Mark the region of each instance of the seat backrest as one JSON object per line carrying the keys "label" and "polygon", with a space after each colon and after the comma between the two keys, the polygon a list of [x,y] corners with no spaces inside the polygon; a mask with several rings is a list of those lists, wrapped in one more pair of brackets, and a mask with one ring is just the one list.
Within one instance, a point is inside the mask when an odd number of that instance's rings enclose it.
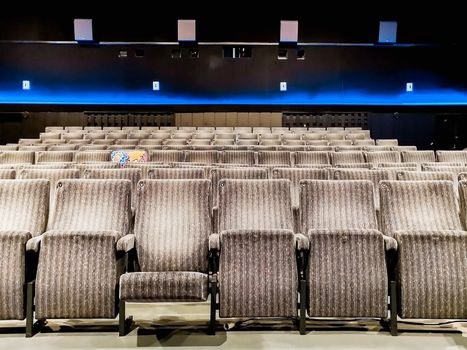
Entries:
{"label": "seat backrest", "polygon": [[39,180],[0,180],[0,230],[7,231],[15,230],[22,231],[28,231],[33,236],[39,235],[44,232],[46,225],[48,213],[49,195],[49,181],[43,179]]}
{"label": "seat backrest", "polygon": [[149,153],[149,160],[152,162],[162,162],[166,163],[171,162],[183,162],[185,159],[185,154],[183,151],[177,150],[150,150]]}
{"label": "seat backrest", "polygon": [[330,161],[329,152],[323,151],[304,151],[302,152],[295,152],[293,157],[295,166],[296,165],[311,164],[330,164]]}
{"label": "seat backrest", "polygon": [[421,230],[460,230],[461,226],[456,205],[457,201],[454,190],[452,181],[381,181],[380,186],[381,214],[381,222],[383,233],[387,235],[393,236],[396,231],[402,230],[406,231]]}
{"label": "seat backrest", "polygon": [[377,139],[376,141],[376,145],[381,146],[398,146],[398,140],[396,139]]}
{"label": "seat backrest", "polygon": [[125,179],[130,180],[132,184],[131,188],[132,202],[132,207],[135,208],[136,193],[137,183],[141,180],[142,176],[142,170],[137,168],[130,168],[118,169],[120,168],[112,169],[102,169],[94,168],[96,169],[89,168],[84,171],[83,176],[84,179]]}
{"label": "seat backrest", "polygon": [[436,160],[434,151],[403,151],[401,152],[402,156],[402,160],[403,162],[416,163],[421,164],[419,163],[435,162]]}
{"label": "seat backrest", "polygon": [[206,178],[206,172],[204,168],[200,167],[196,167],[176,168],[172,167],[164,168],[152,168],[148,170],[147,179],[160,179],[158,180],[166,179],[202,179]]}
{"label": "seat backrest", "polygon": [[218,232],[220,233],[225,230],[237,229],[287,229],[294,230],[294,222],[291,201],[290,181],[282,179],[278,180],[251,180],[223,179],[218,182]]}
{"label": "seat backrest", "polygon": [[301,210],[300,215],[301,231],[306,234],[311,229],[377,229],[378,227],[374,202],[373,185],[371,181],[365,180],[344,180],[340,181],[318,180],[302,180],[300,184],[300,206]]}
{"label": "seat backrest", "polygon": [[210,202],[210,181],[205,179],[185,179],[183,180],[141,180],[138,185],[134,232],[136,236],[136,244],[139,264],[142,271],[191,271],[208,272],[208,240],[211,233]]}
{"label": "seat backrest", "polygon": [[334,152],[330,153],[331,161],[333,165],[347,164],[358,163],[365,163],[363,152],[359,151],[350,151],[346,152]]}
{"label": "seat backrest", "polygon": [[426,181],[441,180],[457,182],[457,177],[452,172],[438,171],[440,172],[432,171],[397,171],[397,180],[408,181]]}
{"label": "seat backrest", "polygon": [[6,180],[7,179],[15,179],[16,173],[15,169],[1,168],[0,169],[0,179]]}
{"label": "seat backrest", "polygon": [[422,171],[433,172],[450,172],[457,176],[459,174],[463,172],[467,172],[467,166],[452,166],[434,165],[423,164],[421,165]]}
{"label": "seat backrest", "polygon": [[439,162],[459,162],[465,164],[467,164],[467,151],[437,151],[436,154],[437,158]]}
{"label": "seat backrest", "polygon": [[237,164],[254,165],[255,163],[255,155],[254,151],[243,150],[235,151],[230,150],[222,152],[220,159],[221,159],[223,163],[233,164]]}
{"label": "seat backrest", "polygon": [[396,171],[381,169],[367,169],[369,170],[361,169],[340,169],[333,172],[333,176],[334,180],[364,180],[371,181],[373,185],[373,189],[375,204],[375,208],[379,211],[379,185],[380,181],[389,180],[396,180]]}
{"label": "seat backrest", "polygon": [[30,151],[1,151],[0,154],[0,164],[33,164],[34,162],[34,152]]}
{"label": "seat backrest", "polygon": [[28,169],[22,169],[18,171],[17,178],[20,179],[46,179],[50,182],[49,211],[50,213],[53,212],[56,184],[61,179],[78,179],[80,176],[80,171],[77,169],[54,169],[38,168],[34,169],[30,168]]}
{"label": "seat backrest", "polygon": [[375,140],[371,139],[367,139],[363,140],[353,140],[353,144],[357,146],[374,146],[375,144]]}
{"label": "seat backrest", "polygon": [[373,152],[366,152],[365,155],[366,161],[369,163],[378,163],[376,164],[385,163],[396,163],[401,162],[401,157],[400,152],[394,151],[375,151]]}
{"label": "seat backrest", "polygon": [[104,150],[106,151],[81,151],[77,152],[74,156],[74,162],[78,163],[97,162],[106,162],[111,160],[111,151]]}
{"label": "seat backrest", "polygon": [[124,236],[129,232],[131,220],[131,208],[130,204],[131,184],[131,180],[71,179],[58,181],[55,194],[55,207],[47,227],[48,230],[83,231],[113,230]]}
{"label": "seat backrest", "polygon": [[39,151],[41,152],[36,152],[36,163],[40,163],[61,162],[72,162],[73,160],[74,154],[77,152],[71,151]]}
{"label": "seat backrest", "polygon": [[464,230],[467,230],[467,180],[460,180],[458,185],[460,201],[460,215],[462,222],[462,223]]}
{"label": "seat backrest", "polygon": [[293,207],[298,208],[299,205],[300,181],[306,179],[321,180],[325,180],[329,179],[329,172],[327,169],[305,168],[274,168],[271,173],[273,179],[287,179],[291,181],[291,191],[292,203]]}
{"label": "seat backrest", "polygon": [[291,156],[290,152],[284,151],[261,151],[259,152],[258,153],[258,164],[284,165],[290,165],[291,163]]}
{"label": "seat backrest", "polygon": [[197,150],[186,151],[186,157],[185,161],[187,162],[191,162],[209,164],[217,163],[218,161],[218,152],[215,150],[203,150],[195,151]]}
{"label": "seat backrest", "polygon": [[218,204],[218,182],[222,179],[268,179],[268,170],[264,168],[238,167],[240,168],[215,168],[211,169],[210,173],[210,177],[212,186],[212,203],[215,208]]}

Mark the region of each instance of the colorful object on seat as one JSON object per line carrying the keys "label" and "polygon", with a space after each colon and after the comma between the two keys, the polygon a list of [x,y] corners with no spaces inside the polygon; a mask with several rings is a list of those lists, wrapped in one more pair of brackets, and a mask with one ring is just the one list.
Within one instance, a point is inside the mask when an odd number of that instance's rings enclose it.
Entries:
{"label": "colorful object on seat", "polygon": [[122,166],[124,166],[129,162],[147,162],[148,158],[146,151],[136,150],[131,150],[127,151],[121,150],[117,150],[112,152],[111,156],[111,160],[118,163]]}

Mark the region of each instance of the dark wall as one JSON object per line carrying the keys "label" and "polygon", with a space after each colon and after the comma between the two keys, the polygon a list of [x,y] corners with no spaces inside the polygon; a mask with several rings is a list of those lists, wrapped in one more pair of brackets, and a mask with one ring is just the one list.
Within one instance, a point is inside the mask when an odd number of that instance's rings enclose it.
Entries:
{"label": "dark wall", "polygon": [[[434,6],[423,4],[423,12],[409,10],[407,4],[399,5],[393,3],[383,9],[356,3],[300,8],[292,3],[271,5],[255,11],[248,2],[216,3],[207,4],[204,8],[179,4],[163,9],[140,5],[113,5],[112,10],[101,13],[90,6],[55,14],[41,4],[41,9],[31,9],[31,16],[24,12],[3,11],[0,17],[0,111],[23,110],[28,111],[80,111],[98,108],[102,109],[193,110],[229,110],[282,111],[292,109],[311,111],[318,108],[348,110],[383,111],[370,121],[376,137],[399,137],[405,143],[415,143],[424,149],[441,138],[451,145],[457,131],[447,132],[445,137],[437,136],[438,130],[444,130],[437,114],[451,109],[454,105],[463,110],[467,104],[466,35],[462,8],[447,2]],[[19,40],[73,40],[73,18],[93,18],[95,39],[99,41],[176,41],[176,19],[193,18],[197,20],[197,36],[199,41],[236,41],[277,43],[279,36],[279,20],[284,19],[299,20],[299,41],[304,42],[337,43],[376,43],[378,35],[378,21],[383,20],[398,20],[398,42],[404,44],[424,44],[404,47],[372,46],[305,46],[305,60],[296,60],[296,49],[289,49],[289,59],[277,60],[278,46],[252,46],[252,58],[238,59],[223,58],[221,45],[199,46],[199,59],[189,58],[188,48],[182,49],[182,59],[171,59],[171,53],[178,45],[60,45],[16,42]],[[3,113],[0,117],[2,140],[17,126],[21,136],[32,135],[43,126],[54,123],[55,114],[35,115],[21,122],[11,122]],[[405,82],[414,82],[415,91],[412,95],[405,92]],[[26,92],[21,89],[21,80],[30,80],[32,89]],[[161,91],[156,93],[151,90],[152,80],[160,81]],[[287,93],[278,92],[280,81],[288,81]],[[128,58],[118,58],[119,50],[128,50]],[[134,55],[138,49],[144,50],[144,57],[138,58]],[[460,122],[444,122],[457,130]],[[62,116],[74,122],[69,113]]]}

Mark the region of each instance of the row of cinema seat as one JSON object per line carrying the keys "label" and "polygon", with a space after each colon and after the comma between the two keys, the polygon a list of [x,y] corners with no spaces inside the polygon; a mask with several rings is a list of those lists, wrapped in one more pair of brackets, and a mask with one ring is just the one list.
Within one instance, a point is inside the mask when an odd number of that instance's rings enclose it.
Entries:
{"label": "row of cinema seat", "polygon": [[159,127],[155,126],[121,126],[108,127],[90,126],[47,126],[44,131],[47,133],[55,132],[56,133],[81,132],[91,133],[110,132],[193,132],[191,133],[202,132],[229,133],[255,133],[259,134],[274,133],[302,133],[325,132],[333,132],[356,133],[360,132],[367,133],[369,130],[365,130],[361,127],[304,127],[219,127],[209,127],[163,126]]}
{"label": "row of cinema seat", "polygon": [[417,151],[417,146],[377,146],[373,145],[363,146],[338,146],[323,144],[325,145],[267,145],[269,146],[261,145],[216,144],[208,145],[162,145],[160,140],[140,140],[140,144],[136,145],[130,145],[123,143],[114,143],[115,140],[105,140],[107,144],[59,144],[61,145],[49,144],[27,145],[26,146],[16,145],[0,145],[0,151],[32,151],[36,152],[53,151],[80,151],[127,150],[220,150],[251,150],[255,151],[270,150],[297,151],[334,151],[338,152],[349,151],[364,151],[368,152],[383,151]]}
{"label": "row of cinema seat", "polygon": [[[362,164],[362,167],[368,167],[372,164],[431,164],[436,162],[446,165],[467,165],[467,151],[408,151],[375,151],[371,152],[355,151],[344,151],[340,152],[330,151],[274,151],[264,150],[256,152],[251,150],[226,150],[222,151],[212,150],[147,150],[148,161],[155,162],[177,162],[198,163],[208,165],[212,164],[267,165],[281,165],[285,166],[298,165],[329,165]],[[72,163],[101,162],[111,161],[112,151],[108,150],[100,151],[0,151],[0,164],[40,164],[64,162]]]}
{"label": "row of cinema seat", "polygon": [[[149,163],[137,164],[130,164],[125,168],[121,168],[115,163],[96,163],[80,164],[80,166],[42,165],[23,166],[16,169],[12,168],[0,168],[0,179],[46,179],[51,181],[51,199],[53,195],[56,182],[60,179],[76,179],[80,178],[93,179],[127,179],[132,181],[132,188],[135,189],[140,179],[210,179],[213,185],[212,202],[213,207],[217,208],[217,184],[220,179],[226,178],[249,179],[287,179],[291,181],[291,194],[293,207],[298,208],[299,182],[304,179],[323,180],[366,180],[371,181],[376,189],[380,181],[389,180],[409,180],[413,181],[434,180],[452,181],[457,193],[457,181],[467,179],[467,166],[433,166],[429,169],[421,172],[414,168],[382,168],[368,169],[346,168],[276,167],[267,168],[263,167],[228,167],[206,166],[179,167],[173,164],[161,164],[153,165]],[[375,207],[379,210],[379,202],[378,191],[375,191]]]}
{"label": "row of cinema seat", "polygon": [[0,295],[0,319],[26,319],[26,335],[31,336],[49,319],[115,318],[119,312],[120,335],[125,335],[131,324],[125,313],[125,302],[202,302],[211,294],[210,334],[216,331],[216,308],[220,318],[282,318],[298,320],[302,335],[306,330],[306,317],[359,318],[380,318],[393,334],[397,334],[397,315],[403,319],[467,319],[467,246],[467,181],[459,181],[460,211],[459,217],[452,181],[380,181],[381,219],[378,225],[372,182],[363,180],[301,180],[298,187],[299,225],[295,226],[291,182],[285,179],[231,179],[222,177],[217,184],[217,210],[211,211],[211,181],[206,179],[148,179],[139,181],[135,189],[134,225],[131,216],[131,181],[110,179],[59,179],[55,186],[55,198],[48,214],[50,181],[44,179],[30,180],[0,180]]}

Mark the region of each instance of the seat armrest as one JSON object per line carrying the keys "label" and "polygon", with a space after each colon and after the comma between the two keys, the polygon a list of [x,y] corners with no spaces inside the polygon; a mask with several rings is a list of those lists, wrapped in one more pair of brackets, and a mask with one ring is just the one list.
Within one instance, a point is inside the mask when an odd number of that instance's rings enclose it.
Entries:
{"label": "seat armrest", "polygon": [[127,234],[119,239],[116,244],[116,247],[117,251],[129,252],[131,249],[135,248],[135,235],[133,234]]}
{"label": "seat armrest", "polygon": [[212,252],[216,252],[220,251],[220,238],[219,234],[211,234],[209,237],[209,251]]}
{"label": "seat armrest", "polygon": [[40,235],[29,239],[26,243],[26,251],[35,252],[37,253],[39,251],[40,247],[40,243],[42,239],[42,235]]}
{"label": "seat armrest", "polygon": [[397,251],[398,245],[396,239],[393,239],[395,238],[389,236],[383,235],[385,248],[386,251],[392,251],[390,250]]}
{"label": "seat armrest", "polygon": [[310,243],[308,237],[303,234],[299,233],[298,233],[293,236],[295,237],[296,249],[299,251],[308,251],[309,249],[309,245]]}

